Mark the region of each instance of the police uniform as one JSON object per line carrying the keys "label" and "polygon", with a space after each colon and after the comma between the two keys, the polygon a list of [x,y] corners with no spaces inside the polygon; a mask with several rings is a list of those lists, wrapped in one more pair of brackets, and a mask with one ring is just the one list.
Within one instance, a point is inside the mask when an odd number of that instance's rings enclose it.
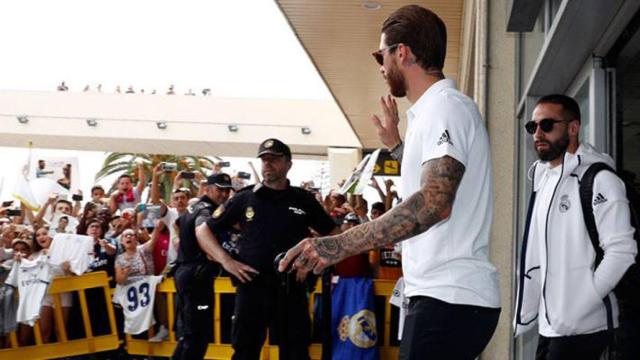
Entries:
{"label": "police uniform", "polygon": [[[219,270],[219,265],[208,260],[197,241],[195,228],[208,220],[219,205],[204,194],[199,202],[188,208],[187,212],[179,217],[176,222],[179,228],[180,239],[178,257],[176,263],[177,268],[174,275],[177,294],[177,312],[176,329],[180,338],[172,359],[203,359],[208,343],[212,341],[213,302],[214,297],[213,286],[213,278]],[[228,174],[219,173],[211,176],[207,180],[207,184],[225,188],[231,188],[231,180]]]}
{"label": "police uniform", "polygon": [[[234,226],[239,225],[241,235],[237,245],[238,249],[237,260],[254,268],[260,272],[249,282],[236,284],[236,297],[232,329],[233,359],[258,359],[266,334],[266,327],[270,328],[269,337],[271,342],[280,346],[280,359],[308,360],[308,349],[311,331],[306,286],[297,282],[292,273],[285,283],[274,267],[274,258],[310,235],[309,227],[322,234],[328,234],[335,228],[335,224],[311,193],[301,188],[290,186],[283,190],[275,190],[260,183],[243,189],[216,210],[212,218],[207,221],[208,226],[215,235],[228,231]],[[281,153],[286,153],[289,147],[271,138],[261,145],[261,151],[271,140],[271,147]]]}

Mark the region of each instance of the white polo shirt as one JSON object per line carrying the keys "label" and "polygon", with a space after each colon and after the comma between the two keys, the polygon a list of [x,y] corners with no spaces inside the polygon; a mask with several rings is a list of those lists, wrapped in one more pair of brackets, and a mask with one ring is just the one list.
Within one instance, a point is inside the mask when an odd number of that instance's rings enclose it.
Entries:
{"label": "white polo shirt", "polygon": [[422,168],[425,162],[448,155],[464,165],[465,171],[457,192],[450,217],[431,227],[428,231],[406,240],[402,244],[403,269],[406,296],[429,296],[449,303],[472,305],[494,308],[500,307],[499,284],[496,270],[489,260],[489,242],[492,217],[492,174],[490,150],[487,133],[476,105],[472,100],[457,90],[452,80],[444,79],[432,85],[407,112],[408,120],[402,164],[402,198],[406,200],[420,189]]}

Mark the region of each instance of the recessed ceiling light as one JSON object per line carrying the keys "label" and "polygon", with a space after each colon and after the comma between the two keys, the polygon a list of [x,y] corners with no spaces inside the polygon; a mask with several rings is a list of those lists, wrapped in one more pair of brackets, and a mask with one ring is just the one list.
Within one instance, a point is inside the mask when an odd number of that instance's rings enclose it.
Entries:
{"label": "recessed ceiling light", "polygon": [[86,122],[88,126],[95,127],[97,126],[97,120],[95,119],[87,119]]}
{"label": "recessed ceiling light", "polygon": [[24,116],[17,116],[17,119],[19,123],[24,124],[28,123],[29,120],[27,116],[23,115]]}
{"label": "recessed ceiling light", "polygon": [[231,132],[237,132],[239,128],[238,127],[237,125],[233,124],[229,124],[228,126],[228,130]]}
{"label": "recessed ceiling light", "polygon": [[158,128],[159,129],[163,130],[167,129],[167,125],[168,126],[166,122],[157,122],[156,124]]}
{"label": "recessed ceiling light", "polygon": [[362,5],[365,9],[370,10],[378,10],[382,8],[382,6],[380,3],[373,1],[364,0],[362,3]]}
{"label": "recessed ceiling light", "polygon": [[301,130],[302,134],[307,135],[311,134],[311,129],[308,127],[302,127]]}

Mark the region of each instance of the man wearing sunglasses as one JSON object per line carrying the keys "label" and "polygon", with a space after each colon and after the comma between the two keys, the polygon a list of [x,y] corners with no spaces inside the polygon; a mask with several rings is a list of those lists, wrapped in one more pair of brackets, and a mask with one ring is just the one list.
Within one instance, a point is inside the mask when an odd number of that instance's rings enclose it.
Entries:
{"label": "man wearing sunglasses", "polygon": [[519,270],[519,285],[515,324],[517,336],[538,324],[539,340],[536,359],[598,359],[610,340],[608,316],[613,327],[618,327],[618,305],[612,290],[634,260],[637,251],[630,222],[629,206],[623,182],[611,171],[602,171],[595,175],[591,202],[600,245],[604,253],[599,263],[585,223],[579,191],[580,182],[590,165],[600,161],[614,168],[613,160],[609,156],[599,153],[588,144],[579,142],[580,110],[575,100],[565,95],[548,95],[537,101],[531,120],[525,124],[525,129],[532,137],[535,150],[540,160],[535,162],[529,172],[532,177],[532,193],[525,228]]}
{"label": "man wearing sunglasses", "polygon": [[441,19],[431,11],[416,5],[402,7],[392,13],[382,26],[379,48],[373,55],[393,97],[406,97],[412,105],[408,112],[408,126],[403,142],[399,133],[397,107],[392,96],[380,99],[385,119],[372,118],[382,142],[403,162],[401,179],[403,202],[377,219],[355,227],[339,235],[305,239],[289,251],[279,267],[283,271],[292,263],[294,269],[319,271],[352,255],[402,241],[402,254],[406,296],[410,299],[409,312],[404,324],[400,359],[474,359],[482,352],[494,332],[500,312],[499,288],[496,270],[489,260],[489,233],[492,216],[492,173],[488,136],[477,107],[473,101],[456,89],[453,81],[444,78],[443,71],[446,48],[446,28]]}

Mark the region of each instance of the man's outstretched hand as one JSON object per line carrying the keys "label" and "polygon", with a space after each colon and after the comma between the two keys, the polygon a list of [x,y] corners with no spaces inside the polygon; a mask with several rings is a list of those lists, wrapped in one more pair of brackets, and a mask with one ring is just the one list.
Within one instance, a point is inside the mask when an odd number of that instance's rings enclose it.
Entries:
{"label": "man's outstretched hand", "polygon": [[339,258],[327,256],[325,253],[321,256],[318,250],[318,245],[327,242],[331,242],[332,237],[322,237],[320,238],[306,238],[289,250],[279,264],[278,271],[282,272],[286,271],[290,272],[294,271],[308,273],[306,272],[312,271],[316,274],[320,274],[324,269],[340,260]]}

